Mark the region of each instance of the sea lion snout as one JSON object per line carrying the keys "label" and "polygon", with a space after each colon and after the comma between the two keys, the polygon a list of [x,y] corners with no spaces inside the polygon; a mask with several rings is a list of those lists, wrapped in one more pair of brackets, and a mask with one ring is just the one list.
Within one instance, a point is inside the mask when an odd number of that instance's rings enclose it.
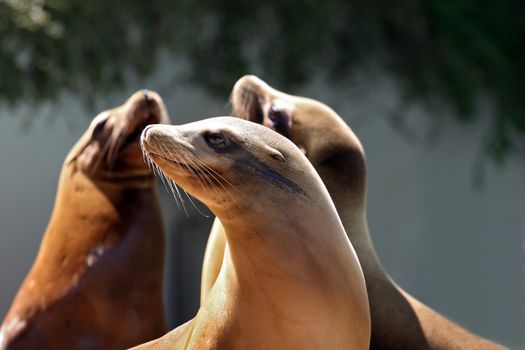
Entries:
{"label": "sea lion snout", "polygon": [[162,98],[154,91],[144,89],[139,91],[138,91],[132,95],[126,104],[127,106],[127,111],[126,116],[129,122],[151,124],[161,123],[165,124],[169,123],[169,121]]}
{"label": "sea lion snout", "polygon": [[240,118],[249,120],[257,123],[262,124],[264,120],[264,114],[263,105],[267,103],[267,96],[266,92],[269,87],[265,82],[253,75],[245,75],[236,82],[231,94],[231,100],[233,109],[232,111],[235,116]]}
{"label": "sea lion snout", "polygon": [[93,176],[107,178],[109,173],[114,178],[116,173],[129,174],[133,177],[142,172],[149,178],[151,174],[143,160],[140,144],[140,135],[147,126],[152,124],[169,123],[169,118],[164,104],[161,97],[155,92],[141,89],[128,98],[124,104],[107,110],[99,114],[91,123],[86,135],[70,153],[66,163],[70,164],[78,158],[80,168]]}
{"label": "sea lion snout", "polygon": [[149,125],[142,131],[140,139],[141,145],[143,152],[147,155],[151,153],[160,154],[164,154],[171,150],[171,146],[175,144],[179,134],[178,130],[174,126],[166,127],[165,125],[157,124]]}
{"label": "sea lion snout", "polygon": [[235,90],[244,89],[251,89],[257,91],[257,90],[269,88],[269,86],[261,79],[254,75],[246,75],[242,77],[236,82],[236,83],[233,89],[235,92]]}
{"label": "sea lion snout", "polygon": [[147,152],[152,142],[152,138],[155,138],[155,130],[156,126],[157,125],[154,124],[146,126],[146,127],[142,132],[140,139],[140,142],[142,147],[145,152]]}
{"label": "sea lion snout", "polygon": [[150,130],[154,127],[154,123],[153,125],[148,125],[143,131],[141,135],[141,143],[147,142],[147,135]]}

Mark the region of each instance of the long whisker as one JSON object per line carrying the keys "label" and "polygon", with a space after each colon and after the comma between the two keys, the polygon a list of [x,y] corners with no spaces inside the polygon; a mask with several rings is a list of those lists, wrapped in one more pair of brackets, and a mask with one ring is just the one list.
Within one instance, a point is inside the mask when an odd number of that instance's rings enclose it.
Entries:
{"label": "long whisker", "polygon": [[[191,174],[193,174],[195,180],[210,193],[215,193],[219,195],[223,193],[234,199],[232,188],[240,194],[245,195],[241,190],[234,185],[218,172],[206,164],[183,145],[172,140],[158,144],[157,150],[161,156],[172,161],[177,163]],[[183,197],[179,188],[175,181],[170,178],[153,160],[146,152],[148,163],[154,169],[154,173],[158,172],[165,185],[173,195],[178,205],[182,206],[187,216],[188,214],[185,205],[186,201]],[[186,190],[182,189],[188,200],[197,212],[203,216],[208,217],[196,205],[191,196]]]}
{"label": "long whisker", "polygon": [[208,219],[209,215],[203,213],[196,205],[192,199],[192,197],[187,191],[183,189],[183,190],[187,197],[189,201],[197,212]]}
{"label": "long whisker", "polygon": [[[201,172],[197,173],[196,175],[200,183],[205,187],[207,191],[211,192],[209,188],[208,189],[208,185],[216,192],[218,192],[218,188],[214,185],[209,176],[201,171]],[[198,159],[194,156],[190,154],[185,154],[185,157],[187,161],[192,163],[192,165],[196,168],[200,168],[198,163]]]}
{"label": "long whisker", "polygon": [[195,161],[199,163],[205,171],[207,171],[209,175],[213,178],[218,185],[220,185],[233,199],[233,196],[228,189],[224,184],[225,183],[235,190],[239,192],[239,193],[243,193],[243,192],[226,179],[220,174],[215,170],[205,164],[200,160],[196,158],[195,157]]}
{"label": "long whisker", "polygon": [[[176,183],[172,180],[167,175],[163,173],[168,183],[172,193],[174,197],[178,197],[178,198],[187,217],[189,217],[188,213],[185,206],[185,202],[182,196]],[[164,156],[168,157],[169,160],[168,152],[165,149],[163,144],[160,144],[160,149]]]}
{"label": "long whisker", "polygon": [[143,142],[140,142],[140,145],[144,162],[148,165],[149,170],[154,174],[155,174],[153,169],[154,169],[152,165],[152,160],[148,157],[147,152],[145,149]]}
{"label": "long whisker", "polygon": [[[199,182],[206,190],[210,192],[210,188],[207,186],[211,186],[214,191],[218,192],[218,190],[211,180],[210,181],[209,176],[202,172],[201,167],[196,164],[197,158],[186,150],[182,146],[171,140],[170,144],[175,148],[179,150],[176,154],[172,154],[172,156],[185,158],[184,159],[185,168],[189,171],[194,173],[196,177]],[[199,171],[195,173],[194,169],[198,169]],[[188,162],[190,166],[186,165]]]}
{"label": "long whisker", "polygon": [[166,191],[171,192],[176,204],[178,208],[181,208],[182,204],[180,203],[178,198],[175,194],[173,190],[173,188],[171,184],[171,179],[168,178],[160,168],[151,158],[148,153],[144,149],[142,144],[141,146],[143,149],[143,154],[145,155],[146,161],[148,165],[152,171],[154,175],[158,175],[158,176],[161,180],[166,190]]}
{"label": "long whisker", "polygon": [[233,188],[237,190],[239,190],[237,188],[230,183],[221,175],[213,169],[205,164],[200,160],[194,157],[195,162],[197,162],[208,175],[207,177],[214,188],[218,191],[217,187],[214,184],[221,186],[230,197],[233,198],[233,196],[229,190],[223,183],[223,181],[228,184]]}
{"label": "long whisker", "polygon": [[[195,165],[191,158],[193,157],[191,155],[186,153],[187,152],[179,151],[179,156],[183,158],[184,167],[190,172],[191,172],[195,173],[191,167],[192,166],[194,166]],[[210,191],[207,185],[207,183],[198,173],[196,174],[195,174],[200,184],[202,184],[206,189],[206,191]],[[190,166],[185,163],[190,163],[191,166]]]}
{"label": "long whisker", "polygon": [[[208,192],[209,190],[206,183],[208,182],[213,188],[213,184],[208,180],[206,175],[199,172],[195,173],[191,167],[197,168],[195,162],[196,158],[190,154],[183,152],[178,152],[180,157],[184,158],[185,162],[183,163],[185,167],[188,171],[193,172],[196,176],[199,183],[205,187]],[[197,212],[205,217],[209,216],[205,214],[195,205],[190,195],[183,189],[184,192],[192,205]],[[189,165],[185,164],[189,162]]]}
{"label": "long whisker", "polygon": [[153,168],[153,172],[157,174],[160,178],[167,192],[173,193],[172,194],[172,195],[178,208],[182,207],[181,203],[179,203],[179,200],[173,191],[171,185],[167,185],[170,183],[170,179],[167,177],[165,175],[162,171],[159,166],[152,161]]}

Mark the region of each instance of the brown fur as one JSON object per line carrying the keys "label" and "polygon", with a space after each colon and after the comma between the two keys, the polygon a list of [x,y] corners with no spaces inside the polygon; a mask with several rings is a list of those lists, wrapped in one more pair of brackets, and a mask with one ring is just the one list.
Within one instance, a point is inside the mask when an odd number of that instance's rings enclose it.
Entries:
{"label": "brown fur", "polygon": [[[364,281],[357,259],[327,192],[318,175],[303,154],[289,141],[275,132],[256,124],[234,118],[213,118],[181,126],[150,127],[143,132],[144,151],[166,175],[209,207],[220,220],[227,240],[227,250],[222,249],[223,257],[219,273],[194,319],[157,340],[136,348],[139,349],[368,349],[370,333],[368,303]],[[223,148],[218,149],[206,144],[206,135],[211,132],[223,134]],[[206,178],[203,173],[215,175]]]}
{"label": "brown fur", "polygon": [[168,121],[161,99],[153,92],[138,92],[123,105],[100,115],[73,148],[65,162],[60,176],[55,205],[35,262],[20,288],[2,325],[0,346],[1,350],[38,349],[122,349],[154,338],[162,334],[165,329],[162,295],[162,282],[164,239],[162,219],[153,177],[142,158],[138,136],[147,123]]}
{"label": "brown fur", "polygon": [[[273,105],[281,108],[282,118],[291,118],[290,139],[303,150],[318,172],[332,197],[347,233],[356,250],[364,271],[369,296],[372,320],[372,330],[371,349],[419,349],[447,350],[462,349],[503,349],[503,347],[472,334],[440,315],[411,296],[393,282],[383,269],[376,254],[370,238],[366,216],[366,163],[363,149],[358,139],[338,115],[328,107],[314,100],[288,95],[272,88],[256,77],[246,75],[237,82],[232,93],[233,114],[263,124],[271,128],[274,124],[269,116],[269,112]],[[260,112],[256,115],[250,112],[255,110]]]}

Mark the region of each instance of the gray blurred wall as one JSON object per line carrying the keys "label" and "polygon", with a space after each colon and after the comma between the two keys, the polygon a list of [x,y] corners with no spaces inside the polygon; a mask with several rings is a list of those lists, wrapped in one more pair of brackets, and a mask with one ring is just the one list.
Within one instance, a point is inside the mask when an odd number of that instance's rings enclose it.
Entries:
{"label": "gray blurred wall", "polygon": [[[487,125],[482,122],[461,128],[446,119],[437,120],[426,118],[415,108],[409,112],[416,134],[396,131],[390,124],[388,115],[398,104],[396,89],[386,78],[370,81],[363,79],[357,81],[351,91],[336,91],[320,82],[298,92],[326,102],[344,117],[363,142],[367,154],[369,177],[368,217],[373,239],[384,266],[399,284],[422,301],[474,332],[516,348],[525,348],[525,161],[512,157],[502,169],[490,164],[486,167],[483,186],[477,189],[473,181],[473,172]],[[85,129],[93,116],[73,98],[64,97],[55,105],[38,107],[38,111],[22,106],[14,109],[0,108],[0,317],[5,314],[18,287],[33,261],[52,208],[59,172],[65,155]],[[166,298],[172,327],[192,317],[197,308],[201,261],[212,217],[204,217],[188,206],[189,218],[177,208],[165,190],[159,187],[169,234]],[[164,98],[174,123],[181,123],[211,116],[228,114],[227,96],[221,101],[211,100],[199,89],[187,84],[171,84],[172,79],[177,73],[170,64],[162,63],[155,75],[146,81],[131,83],[128,91],[111,97],[100,103],[108,107],[119,104],[135,90],[145,87],[158,91]],[[426,136],[437,131],[437,141],[429,143]]]}

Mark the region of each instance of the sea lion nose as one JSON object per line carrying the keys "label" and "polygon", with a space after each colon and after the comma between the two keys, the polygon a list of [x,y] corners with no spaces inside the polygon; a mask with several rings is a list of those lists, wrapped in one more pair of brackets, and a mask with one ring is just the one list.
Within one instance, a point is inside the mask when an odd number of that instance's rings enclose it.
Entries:
{"label": "sea lion nose", "polygon": [[156,123],[169,124],[169,117],[165,109],[164,102],[158,93],[152,90],[142,89],[135,92],[130,98],[126,104],[124,115],[124,117],[130,124],[132,128],[137,126],[143,126],[143,124],[151,124]]}
{"label": "sea lion nose", "polygon": [[143,95],[145,99],[145,100],[149,102],[152,99],[150,95],[150,91],[147,89],[141,89],[140,91]]}
{"label": "sea lion nose", "polygon": [[147,125],[142,132],[141,137],[141,142],[147,141],[148,133],[150,131],[153,126],[153,125],[149,124],[151,125]]}
{"label": "sea lion nose", "polygon": [[129,108],[129,112],[128,117],[130,121],[133,120],[140,122],[153,118],[158,119],[159,109],[158,103],[156,98],[154,92],[146,89],[143,89],[136,92],[132,97],[130,101]]}

